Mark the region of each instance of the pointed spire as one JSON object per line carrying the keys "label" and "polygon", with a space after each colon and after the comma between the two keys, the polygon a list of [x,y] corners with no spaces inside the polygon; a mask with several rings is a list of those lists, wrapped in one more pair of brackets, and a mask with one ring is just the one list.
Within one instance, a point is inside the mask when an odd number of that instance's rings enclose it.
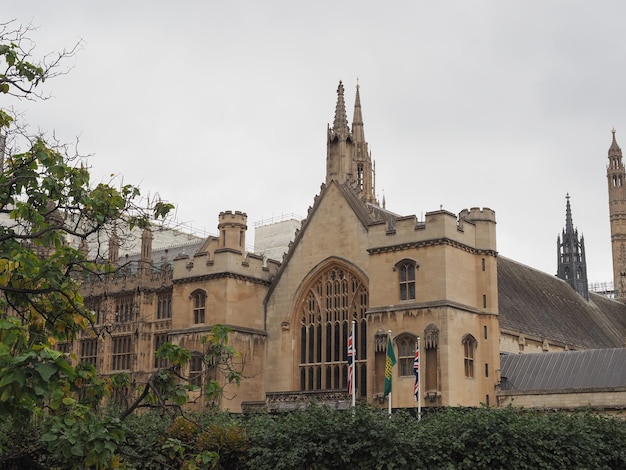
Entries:
{"label": "pointed spire", "polygon": [[362,112],[360,98],[360,86],[357,79],[356,91],[356,95],[354,109],[354,113],[352,125],[353,138],[356,143],[361,142],[365,142]]}
{"label": "pointed spire", "polygon": [[612,133],[612,142],[608,152],[609,156],[609,157],[615,155],[620,155],[621,157],[621,150],[619,146],[616,141],[616,131],[614,127],[611,131]]}
{"label": "pointed spire", "polygon": [[570,202],[570,198],[569,193],[567,193],[566,198],[566,222],[565,233],[568,234],[573,234],[574,232],[573,222],[571,209]]}
{"label": "pointed spire", "polygon": [[337,91],[338,96],[337,101],[334,120],[333,127],[333,133],[341,138],[346,138],[349,136],[350,132],[348,125],[347,115],[345,105],[344,92],[344,88],[341,80],[340,82]]}

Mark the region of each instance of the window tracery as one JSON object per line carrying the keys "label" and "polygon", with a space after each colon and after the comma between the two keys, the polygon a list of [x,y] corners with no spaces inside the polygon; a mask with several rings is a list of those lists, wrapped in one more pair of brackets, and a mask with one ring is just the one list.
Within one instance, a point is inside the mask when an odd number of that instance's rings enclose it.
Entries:
{"label": "window tracery", "polygon": [[355,320],[355,342],[357,354],[355,364],[356,385],[357,393],[364,397],[366,390],[366,323],[365,314],[368,304],[368,291],[364,283],[357,275],[346,268],[337,264],[333,264],[315,277],[303,294],[299,303],[302,309],[299,313],[301,325],[300,336],[300,390],[333,390],[347,387],[347,342],[353,320]]}

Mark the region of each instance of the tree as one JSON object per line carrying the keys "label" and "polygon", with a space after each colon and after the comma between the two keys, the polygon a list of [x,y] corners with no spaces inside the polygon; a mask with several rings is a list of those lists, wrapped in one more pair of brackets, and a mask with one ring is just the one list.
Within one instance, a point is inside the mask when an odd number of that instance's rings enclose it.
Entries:
{"label": "tree", "polygon": [[[25,138],[26,149],[7,152],[4,138],[0,139],[0,150],[4,152],[0,176],[0,419],[11,420],[21,427],[25,421],[36,419],[44,423],[43,441],[65,458],[68,466],[82,467],[109,463],[122,433],[118,418],[97,416],[97,405],[110,389],[107,383],[98,378],[93,368],[72,364],[67,356],[52,348],[57,342],[71,340],[87,328],[93,320],[93,313],[86,308],[79,291],[79,279],[87,273],[99,275],[111,269],[101,258],[99,250],[88,250],[89,243],[98,243],[98,235],[120,220],[130,226],[147,227],[152,219],[165,218],[173,206],[160,200],[148,211],[140,207],[140,190],[133,185],[91,184],[89,171],[78,156],[69,154],[66,147],[48,143],[43,136],[29,136],[21,129],[20,134]],[[37,60],[32,59],[33,48],[28,38],[31,27],[16,26],[12,22],[0,24],[0,93],[24,99],[41,98],[38,87],[46,80],[61,73],[63,60],[74,54],[76,48]],[[17,130],[12,112],[0,108],[0,134],[11,136]],[[0,449],[0,462],[14,457],[9,449]]]}
{"label": "tree", "polygon": [[[233,363],[238,353],[227,343],[230,329],[218,324],[203,338],[204,352],[202,358],[204,377],[190,377],[182,374],[192,355],[184,348],[168,343],[163,344],[157,354],[169,364],[153,372],[136,397],[129,377],[123,373],[106,378],[99,377],[95,368],[55,349],[57,342],[69,342],[86,334],[107,334],[94,328],[94,314],[85,304],[80,292],[80,283],[87,277],[106,278],[125,268],[110,263],[101,247],[120,226],[143,229],[149,227],[152,220],[165,219],[173,206],[161,200],[153,201],[147,210],[136,185],[91,184],[89,171],[80,155],[70,153],[68,147],[28,133],[8,109],[0,109],[0,418],[15,434],[15,439],[3,449],[0,441],[0,469],[9,462],[21,462],[34,469],[42,459],[48,465],[65,468],[106,467],[115,464],[117,451],[127,429],[122,422],[140,406],[159,407],[173,418],[181,413],[181,405],[188,401],[188,393],[202,383],[207,397],[215,401],[223,394],[224,384],[239,384],[242,376]],[[41,99],[40,85],[48,79],[66,73],[61,67],[65,59],[73,56],[79,45],[36,61],[32,56],[34,49],[28,35],[33,29],[11,23],[0,23],[0,93],[22,99]],[[13,151],[6,152],[6,136],[12,139]],[[105,397],[110,397],[108,409],[102,406]],[[203,462],[208,454],[199,457]]]}

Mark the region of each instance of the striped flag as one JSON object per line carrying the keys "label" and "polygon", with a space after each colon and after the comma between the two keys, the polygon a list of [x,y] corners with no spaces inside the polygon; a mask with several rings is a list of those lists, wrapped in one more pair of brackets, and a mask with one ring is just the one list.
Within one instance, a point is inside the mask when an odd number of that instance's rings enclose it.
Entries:
{"label": "striped flag", "polygon": [[352,325],[351,331],[348,340],[348,351],[347,349],[348,357],[348,391],[349,395],[354,395],[354,385],[353,381],[354,371],[354,364],[356,356],[356,351],[354,345],[354,325]]}
{"label": "striped flag", "polygon": [[419,355],[419,344],[416,348],[414,360],[413,364],[413,368],[415,376],[414,392],[414,396],[416,401],[419,401],[419,364],[420,360]]}

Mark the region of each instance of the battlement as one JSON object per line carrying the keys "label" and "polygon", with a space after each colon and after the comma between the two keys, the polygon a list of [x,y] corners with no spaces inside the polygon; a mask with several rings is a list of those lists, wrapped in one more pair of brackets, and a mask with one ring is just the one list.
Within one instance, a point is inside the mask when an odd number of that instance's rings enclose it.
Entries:
{"label": "battlement", "polygon": [[392,246],[426,242],[446,239],[473,248],[483,250],[496,250],[495,211],[488,208],[472,208],[461,211],[458,216],[450,211],[442,209],[425,213],[424,221],[418,221],[416,216],[399,217],[393,221],[390,229],[390,224],[380,224],[370,228],[372,245],[383,250],[385,246]]}
{"label": "battlement", "polygon": [[459,214],[459,219],[471,221],[483,221],[496,222],[495,211],[487,207],[483,208],[473,207],[471,208],[462,210]]}
{"label": "battlement", "polygon": [[247,225],[247,213],[240,211],[234,211],[227,210],[229,211],[223,211],[219,213],[219,225],[226,224],[232,224]]}
{"label": "battlement", "polygon": [[212,276],[226,273],[258,279],[264,281],[268,281],[274,276],[280,265],[277,261],[271,260],[257,254],[247,252],[243,254],[235,250],[225,249],[221,249],[211,253],[207,252],[197,253],[192,257],[186,256],[175,259],[173,263],[173,279],[176,280],[201,277],[206,276]]}

